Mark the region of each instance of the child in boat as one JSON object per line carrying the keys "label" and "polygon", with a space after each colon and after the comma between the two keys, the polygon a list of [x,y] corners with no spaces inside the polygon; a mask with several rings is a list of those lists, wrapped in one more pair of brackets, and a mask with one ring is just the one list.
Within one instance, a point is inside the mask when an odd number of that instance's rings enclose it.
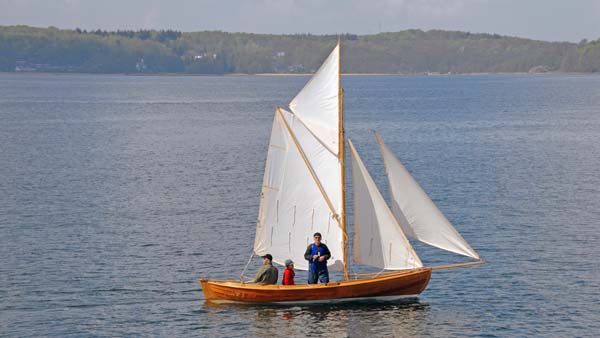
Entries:
{"label": "child in boat", "polygon": [[295,274],[294,267],[294,263],[291,259],[287,259],[285,262],[286,269],[284,271],[282,284],[285,285],[293,285],[295,284],[294,279]]}

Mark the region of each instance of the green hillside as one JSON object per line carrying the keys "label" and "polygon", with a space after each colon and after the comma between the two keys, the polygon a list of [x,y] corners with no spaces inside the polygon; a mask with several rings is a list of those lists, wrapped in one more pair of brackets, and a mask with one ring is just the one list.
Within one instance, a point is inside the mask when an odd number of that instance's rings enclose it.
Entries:
{"label": "green hillside", "polygon": [[[82,72],[99,73],[187,73],[210,74],[243,73],[304,73],[313,72],[337,41],[337,35],[275,35],[220,32],[216,31],[184,33],[175,31],[99,31],[63,30],[55,28],[36,28],[25,26],[0,27],[0,71]],[[535,72],[557,71],[562,72],[600,72],[600,39],[589,42],[585,40],[578,44],[565,42],[549,42],[496,35],[434,30],[430,31],[409,30],[371,35],[342,35],[343,73],[372,73],[415,74],[426,73]]]}

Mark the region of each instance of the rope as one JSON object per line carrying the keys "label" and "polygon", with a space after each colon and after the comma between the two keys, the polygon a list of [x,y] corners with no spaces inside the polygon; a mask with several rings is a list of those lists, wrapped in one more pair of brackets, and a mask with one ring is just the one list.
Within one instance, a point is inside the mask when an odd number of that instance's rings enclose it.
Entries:
{"label": "rope", "polygon": [[246,270],[254,256],[254,252],[253,251],[250,257],[250,258],[244,268],[240,276],[240,283],[244,284],[243,278],[244,280],[244,274]]}

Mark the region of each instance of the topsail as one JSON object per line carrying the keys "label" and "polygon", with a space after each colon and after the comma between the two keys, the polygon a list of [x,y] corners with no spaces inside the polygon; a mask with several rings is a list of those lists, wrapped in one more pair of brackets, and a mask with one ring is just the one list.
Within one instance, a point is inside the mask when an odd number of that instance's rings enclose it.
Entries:
{"label": "topsail", "polygon": [[288,105],[291,110],[305,125],[322,144],[326,148],[337,156],[339,149],[339,134],[340,118],[339,114],[340,108],[339,91],[339,68],[340,48],[338,44],[334,49],[319,69],[304,87]]}

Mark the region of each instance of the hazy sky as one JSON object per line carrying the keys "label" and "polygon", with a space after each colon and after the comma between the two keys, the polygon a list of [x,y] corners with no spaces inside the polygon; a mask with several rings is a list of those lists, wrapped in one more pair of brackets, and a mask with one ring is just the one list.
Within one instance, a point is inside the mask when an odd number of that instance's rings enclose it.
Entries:
{"label": "hazy sky", "polygon": [[600,39],[600,0],[214,0],[0,0],[0,25],[12,25],[21,24],[41,27],[54,26],[61,28],[110,29],[108,30],[149,28],[158,29],[173,29],[185,31],[220,30],[232,32],[333,34],[340,33],[372,34],[383,31],[395,31],[414,28],[426,30],[437,29],[492,33],[552,41],[579,41],[584,38]]}

